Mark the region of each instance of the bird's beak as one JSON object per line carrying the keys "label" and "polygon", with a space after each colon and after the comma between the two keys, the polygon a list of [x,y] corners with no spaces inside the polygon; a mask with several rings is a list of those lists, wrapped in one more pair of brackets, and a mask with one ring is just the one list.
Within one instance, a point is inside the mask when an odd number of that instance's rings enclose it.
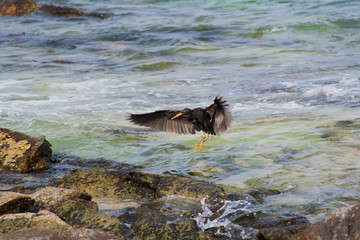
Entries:
{"label": "bird's beak", "polygon": [[179,113],[170,119],[172,120],[179,117],[180,116],[184,114],[185,113],[181,112]]}

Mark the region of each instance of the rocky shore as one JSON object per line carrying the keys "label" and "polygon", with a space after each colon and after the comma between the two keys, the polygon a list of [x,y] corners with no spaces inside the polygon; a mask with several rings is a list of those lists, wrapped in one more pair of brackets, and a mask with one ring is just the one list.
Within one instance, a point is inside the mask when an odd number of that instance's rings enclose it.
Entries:
{"label": "rocky shore", "polygon": [[35,1],[31,0],[2,0],[0,3],[0,16],[21,16],[30,14],[35,13],[45,13],[61,17],[89,17],[104,18],[104,15],[97,13],[86,13],[81,10],[74,8],[69,7],[57,6],[45,4],[38,6]]}
{"label": "rocky shore", "polygon": [[0,239],[114,239],[264,239],[360,239],[360,206],[356,205],[341,209],[319,222],[312,225],[305,217],[296,215],[286,217],[259,211],[253,212],[247,209],[254,205],[260,205],[268,195],[281,194],[278,190],[265,189],[251,191],[245,194],[235,193],[227,193],[222,187],[210,182],[179,176],[147,173],[139,167],[115,162],[100,158],[89,160],[52,154],[50,143],[43,138],[33,137],[0,127]]}

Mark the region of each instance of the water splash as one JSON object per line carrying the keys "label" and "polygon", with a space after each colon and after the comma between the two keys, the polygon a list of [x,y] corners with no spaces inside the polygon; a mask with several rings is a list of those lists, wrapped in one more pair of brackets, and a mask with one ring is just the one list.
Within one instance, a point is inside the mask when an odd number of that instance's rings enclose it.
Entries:
{"label": "water splash", "polygon": [[[242,239],[252,239],[256,230],[249,228],[244,228],[240,226],[235,224],[231,222],[232,217],[237,216],[241,213],[242,214],[247,214],[252,212],[247,208],[252,204],[246,200],[240,200],[234,201],[226,200],[221,208],[214,212],[205,204],[206,197],[201,200],[202,212],[197,215],[194,219],[201,230],[216,229],[215,235],[220,235],[232,238],[232,234],[236,231],[236,235]],[[218,213],[222,213],[219,217],[213,218]]]}

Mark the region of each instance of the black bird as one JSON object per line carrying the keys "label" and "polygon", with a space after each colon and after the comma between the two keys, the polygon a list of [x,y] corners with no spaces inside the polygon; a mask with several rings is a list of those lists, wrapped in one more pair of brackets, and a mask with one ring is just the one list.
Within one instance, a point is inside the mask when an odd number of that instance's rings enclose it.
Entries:
{"label": "black bird", "polygon": [[229,106],[223,98],[219,95],[217,95],[213,104],[205,108],[197,108],[193,109],[185,108],[181,111],[177,110],[163,110],[142,114],[130,114],[129,120],[134,123],[137,124],[166,132],[172,132],[180,134],[195,134],[196,131],[204,131],[204,136],[195,144],[195,154],[197,151],[201,152],[203,147],[204,142],[208,139],[210,135],[220,135],[230,127],[232,120],[231,114],[229,110]]}

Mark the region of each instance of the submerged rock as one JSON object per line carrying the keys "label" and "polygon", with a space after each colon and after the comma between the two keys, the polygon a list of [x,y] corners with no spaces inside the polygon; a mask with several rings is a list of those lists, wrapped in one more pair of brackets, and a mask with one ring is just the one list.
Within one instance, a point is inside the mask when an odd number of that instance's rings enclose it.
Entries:
{"label": "submerged rock", "polygon": [[103,18],[105,17],[101,14],[95,13],[91,13],[89,14],[82,11],[78,9],[69,7],[63,7],[44,4],[39,7],[38,10],[46,12],[56,16],[67,17],[88,17],[86,16],[94,17]]}
{"label": "submerged rock", "polygon": [[49,168],[50,163],[51,161],[52,151],[50,147],[51,145],[48,141],[43,138],[32,137],[22,133],[3,128],[0,128],[0,172],[5,170],[9,171],[22,172],[28,172],[41,170]]}
{"label": "submerged rock", "polygon": [[301,240],[324,239],[340,239],[345,240],[360,239],[360,205],[356,205],[343,208],[339,210],[317,223],[316,223],[297,234],[291,237],[291,240]]}
{"label": "submerged rock", "polygon": [[0,16],[20,16],[30,14],[36,11],[37,7],[37,6],[35,2],[31,0],[1,0],[0,3]]}
{"label": "submerged rock", "polygon": [[303,230],[307,227],[310,226],[310,222],[304,217],[300,216],[290,216],[288,217],[272,215],[265,216],[268,214],[256,214],[260,215],[257,220],[252,223],[257,227],[254,228],[260,229],[257,235],[258,239],[263,240],[269,240],[273,239],[280,240],[287,240],[293,235]]}

